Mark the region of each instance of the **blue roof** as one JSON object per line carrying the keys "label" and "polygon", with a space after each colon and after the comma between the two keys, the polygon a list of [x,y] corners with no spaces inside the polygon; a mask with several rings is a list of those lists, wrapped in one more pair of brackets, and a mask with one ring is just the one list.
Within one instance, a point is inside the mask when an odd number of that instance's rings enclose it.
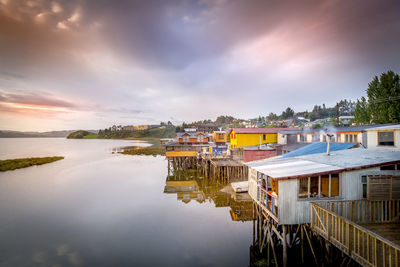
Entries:
{"label": "blue roof", "polygon": [[[281,158],[289,158],[299,156],[307,155],[311,154],[324,153],[327,151],[327,143],[325,142],[315,142],[317,143],[312,143],[303,147],[282,155]],[[330,151],[336,151],[343,150],[351,148],[357,144],[353,143],[331,143],[330,146]]]}

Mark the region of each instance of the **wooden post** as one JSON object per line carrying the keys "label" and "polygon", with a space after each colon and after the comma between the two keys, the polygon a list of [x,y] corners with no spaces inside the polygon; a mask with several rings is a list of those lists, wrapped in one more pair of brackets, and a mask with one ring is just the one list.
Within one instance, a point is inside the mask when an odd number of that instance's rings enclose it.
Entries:
{"label": "wooden post", "polygon": [[301,230],[300,228],[301,232],[301,241],[300,239],[301,245],[301,261],[303,265],[304,263],[304,235],[303,228],[304,227],[300,226]]}
{"label": "wooden post", "polygon": [[287,259],[287,241],[286,237],[287,231],[287,227],[286,225],[282,225],[282,229],[283,233],[282,232],[283,238],[282,242],[283,248],[283,266],[286,267],[288,266]]}

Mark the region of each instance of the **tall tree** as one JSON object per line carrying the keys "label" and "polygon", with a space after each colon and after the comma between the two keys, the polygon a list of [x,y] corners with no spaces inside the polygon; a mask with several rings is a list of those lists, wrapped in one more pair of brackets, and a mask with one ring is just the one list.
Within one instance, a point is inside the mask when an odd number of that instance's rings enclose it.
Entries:
{"label": "tall tree", "polygon": [[271,112],[270,112],[268,116],[266,118],[269,122],[274,121],[275,121],[279,118],[278,117],[275,113]]}
{"label": "tall tree", "polygon": [[368,109],[371,116],[372,122],[377,123],[391,123],[400,122],[400,77],[392,71],[388,71],[387,73],[382,73],[380,77],[375,76],[373,80],[369,83],[367,91],[368,101]]}
{"label": "tall tree", "polygon": [[361,97],[361,100],[357,100],[357,102],[354,114],[355,117],[354,120],[357,124],[369,124],[371,120],[371,119],[368,108],[368,104],[365,98],[366,97]]}
{"label": "tall tree", "polygon": [[294,114],[294,110],[289,107],[287,107],[285,111],[283,111],[281,115],[282,119],[286,119],[293,118]]}

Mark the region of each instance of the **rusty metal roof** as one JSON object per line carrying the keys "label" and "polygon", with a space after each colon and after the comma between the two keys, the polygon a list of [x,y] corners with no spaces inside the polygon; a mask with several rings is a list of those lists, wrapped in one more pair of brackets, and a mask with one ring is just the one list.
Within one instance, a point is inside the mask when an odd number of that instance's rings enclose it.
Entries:
{"label": "rusty metal roof", "polygon": [[260,134],[269,133],[277,133],[283,131],[292,131],[299,130],[299,128],[232,128],[229,133],[229,135],[231,131],[233,131],[237,134],[255,134],[262,133]]}

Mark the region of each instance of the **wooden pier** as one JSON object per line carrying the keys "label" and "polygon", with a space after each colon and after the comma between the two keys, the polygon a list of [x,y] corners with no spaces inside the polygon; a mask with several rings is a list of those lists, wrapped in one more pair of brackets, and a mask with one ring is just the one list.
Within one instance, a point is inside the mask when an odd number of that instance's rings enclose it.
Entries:
{"label": "wooden pier", "polygon": [[216,155],[200,153],[195,154],[190,154],[173,155],[167,156],[168,164],[168,170],[181,170],[196,169],[198,172],[203,174],[206,178],[210,178],[217,179],[222,182],[240,181],[247,180],[248,174],[248,167],[239,161],[233,160],[230,156],[224,155]]}
{"label": "wooden pier", "polygon": [[400,226],[399,218],[400,212],[400,200],[394,200],[374,201],[364,200],[357,200],[353,201],[329,201],[317,203],[311,203],[311,222],[310,226],[313,231],[338,248],[361,265],[366,266],[393,266],[398,267],[400,264]]}

